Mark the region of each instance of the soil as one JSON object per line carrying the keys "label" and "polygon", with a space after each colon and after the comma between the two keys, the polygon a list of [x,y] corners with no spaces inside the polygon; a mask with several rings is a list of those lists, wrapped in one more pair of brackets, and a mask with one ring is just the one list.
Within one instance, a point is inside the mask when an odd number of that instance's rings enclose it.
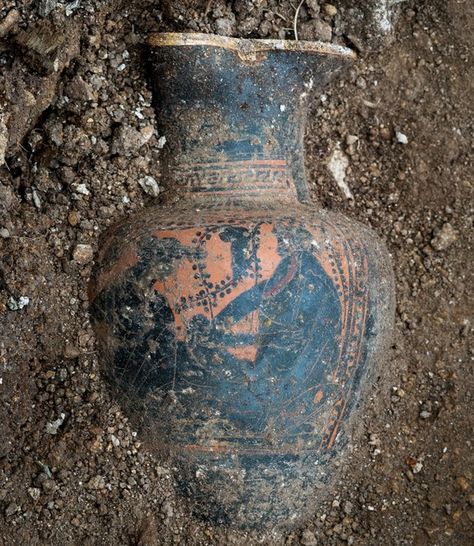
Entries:
{"label": "soil", "polygon": [[[248,533],[212,526],[191,516],[189,503],[177,495],[169,462],[149,454],[103,383],[88,316],[87,283],[100,233],[113,222],[160,199],[173,197],[173,188],[160,183],[160,155],[163,142],[155,128],[144,39],[149,31],[188,30],[247,37],[294,37],[296,2],[263,0],[157,2],[153,0],[115,1],[4,0],[0,7],[0,351],[0,545],[65,545],[257,544],[320,545],[468,545],[474,542],[473,422],[472,409],[474,344],[473,329],[473,183],[474,10],[470,2],[461,0],[403,1],[369,0],[356,6],[342,0],[330,5],[307,0],[300,7],[296,24],[299,39],[324,39],[354,47],[360,55],[353,68],[315,98],[306,134],[307,163],[314,201],[367,223],[384,239],[392,255],[397,283],[397,319],[393,345],[365,402],[344,457],[336,461],[336,480],[305,525],[281,535],[264,530]],[[346,165],[345,187],[331,175],[329,165],[335,151]]]}

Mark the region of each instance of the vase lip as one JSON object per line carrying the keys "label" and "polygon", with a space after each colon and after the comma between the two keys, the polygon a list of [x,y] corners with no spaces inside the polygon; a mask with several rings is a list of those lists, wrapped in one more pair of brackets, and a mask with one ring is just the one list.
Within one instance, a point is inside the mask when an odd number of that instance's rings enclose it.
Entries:
{"label": "vase lip", "polygon": [[152,48],[188,46],[204,46],[227,49],[234,51],[241,57],[250,58],[259,53],[264,53],[273,51],[296,52],[332,56],[352,60],[356,59],[357,55],[352,49],[335,44],[318,41],[310,41],[270,39],[237,38],[205,33],[193,33],[160,32],[150,34],[147,39],[147,44]]}

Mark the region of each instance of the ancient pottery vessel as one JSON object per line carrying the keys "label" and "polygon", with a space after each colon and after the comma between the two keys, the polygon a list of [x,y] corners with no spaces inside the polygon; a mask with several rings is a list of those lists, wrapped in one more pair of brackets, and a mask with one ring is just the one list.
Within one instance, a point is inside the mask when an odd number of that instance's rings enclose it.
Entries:
{"label": "ancient pottery vessel", "polygon": [[242,526],[285,525],[300,518],[308,504],[315,507],[315,484],[326,484],[333,471],[331,456],[343,449],[345,428],[377,364],[384,356],[393,317],[393,287],[390,260],[383,246],[367,227],[309,203],[302,148],[307,95],[353,58],[349,49],[318,43],[235,39],[199,34],[156,34],[150,38],[152,74],[160,134],[166,136],[162,175],[181,197],[177,204],[153,207],[125,220],[105,235],[90,288],[92,318],[104,367],[126,414],[133,418],[149,448],[170,455],[181,490],[191,497],[196,514],[216,522]]}

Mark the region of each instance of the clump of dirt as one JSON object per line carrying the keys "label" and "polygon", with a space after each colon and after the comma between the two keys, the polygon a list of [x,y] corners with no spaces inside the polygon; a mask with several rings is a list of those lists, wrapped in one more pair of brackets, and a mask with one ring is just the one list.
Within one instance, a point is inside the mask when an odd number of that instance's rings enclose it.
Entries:
{"label": "clump of dirt", "polygon": [[[472,162],[473,138],[473,15],[468,2],[393,3],[373,0],[355,8],[348,2],[320,3],[308,0],[302,4],[295,23],[299,39],[323,39],[356,47],[360,55],[352,70],[315,99],[306,137],[308,167],[314,197],[326,207],[339,210],[372,226],[386,242],[393,256],[397,280],[397,331],[391,354],[372,389],[344,460],[340,461],[335,486],[304,527],[281,537],[259,531],[249,534],[210,526],[191,517],[189,504],[177,495],[168,462],[149,455],[103,383],[89,320],[86,287],[99,234],[114,221],[155,202],[156,195],[172,196],[173,190],[160,182],[161,136],[157,133],[147,78],[145,36],[152,30],[189,30],[247,37],[294,39],[296,2],[266,0],[163,2],[149,0],[82,2],[6,0],[0,8],[0,381],[2,428],[0,432],[0,544],[303,544],[410,544],[470,545],[474,518],[472,450],[473,273],[469,265],[473,252]],[[345,159],[345,189],[334,180],[328,167],[336,149]]]}

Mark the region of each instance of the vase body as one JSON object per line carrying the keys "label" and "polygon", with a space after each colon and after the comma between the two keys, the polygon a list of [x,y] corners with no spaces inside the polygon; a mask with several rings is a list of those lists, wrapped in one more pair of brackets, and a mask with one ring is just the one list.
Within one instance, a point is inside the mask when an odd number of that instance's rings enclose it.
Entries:
{"label": "vase body", "polygon": [[132,416],[149,448],[171,457],[181,490],[192,499],[196,514],[215,522],[244,527],[288,524],[300,518],[315,498],[314,486],[328,482],[332,472],[331,457],[344,447],[344,434],[352,414],[388,343],[393,315],[393,283],[389,257],[383,246],[366,227],[308,203],[302,151],[306,95],[310,88],[320,84],[351,55],[346,50],[313,44],[225,39],[213,36],[164,34],[151,37],[153,81],[160,131],[168,139],[163,173],[182,196],[177,204],[151,208],[114,226],[105,236],[90,287],[91,314],[105,371],[127,415]]}

